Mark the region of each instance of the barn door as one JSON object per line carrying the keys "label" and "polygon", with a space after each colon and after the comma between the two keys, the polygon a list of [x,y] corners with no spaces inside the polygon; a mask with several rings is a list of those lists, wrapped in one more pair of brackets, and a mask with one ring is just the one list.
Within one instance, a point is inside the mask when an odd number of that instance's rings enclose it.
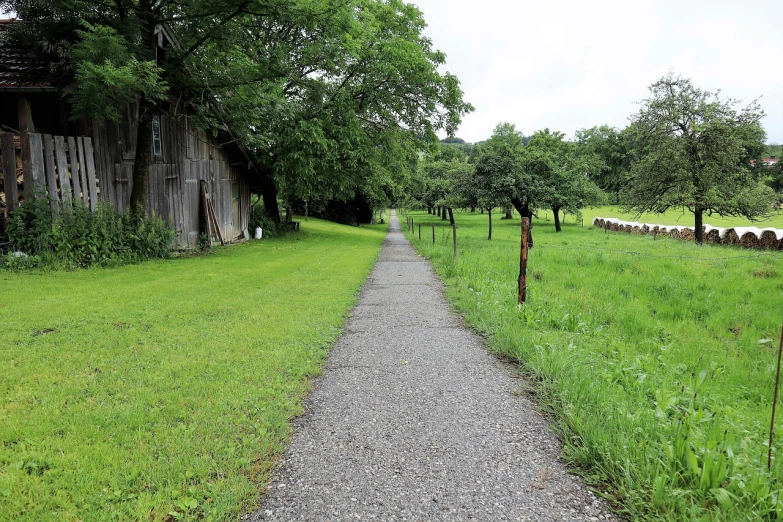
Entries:
{"label": "barn door", "polygon": [[165,189],[168,206],[170,223],[176,231],[177,235],[177,242],[180,247],[185,248],[189,246],[189,241],[188,232],[185,227],[185,220],[183,206],[183,193],[181,180],[177,166],[171,165],[167,165],[167,174],[165,180]]}

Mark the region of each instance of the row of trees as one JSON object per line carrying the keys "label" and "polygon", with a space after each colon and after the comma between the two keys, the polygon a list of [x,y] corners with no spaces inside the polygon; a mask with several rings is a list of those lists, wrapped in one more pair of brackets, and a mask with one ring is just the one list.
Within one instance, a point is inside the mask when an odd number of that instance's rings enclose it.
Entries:
{"label": "row of trees", "polygon": [[[23,22],[14,27],[15,36],[46,57],[60,71],[76,116],[116,120],[130,102],[139,103],[138,131],[131,204],[136,209],[144,209],[149,172],[152,114],[160,110],[178,111],[171,98],[187,100],[188,112],[196,114],[204,127],[241,145],[251,158],[254,188],[262,195],[267,214],[274,220],[279,220],[278,199],[309,201],[352,198],[360,190],[368,200],[382,202],[398,197],[421,152],[437,145],[437,131],[454,134],[464,114],[471,110],[454,75],[438,72],[446,58],[422,33],[426,23],[416,6],[397,0],[0,0],[0,8],[15,12]],[[155,44],[163,31],[178,42],[163,51]]]}
{"label": "row of trees", "polygon": [[507,218],[512,207],[522,216],[531,217],[534,210],[543,208],[552,209],[556,231],[561,231],[560,211],[578,212],[584,206],[602,204],[605,195],[591,179],[599,173],[603,164],[599,156],[580,143],[566,140],[564,134],[544,129],[527,138],[511,123],[500,123],[489,140],[473,146],[469,157],[459,148],[447,145],[430,161],[426,161],[417,180],[412,186],[412,196],[416,203],[427,208],[440,207],[446,210],[453,223],[453,208],[458,207],[487,210],[489,217],[489,239],[492,234],[492,210],[496,208],[508,209]]}
{"label": "row of trees", "polygon": [[564,210],[575,212],[584,207],[612,200],[635,212],[662,212],[672,207],[686,208],[693,213],[697,242],[701,244],[704,215],[742,216],[752,219],[764,217],[772,210],[777,199],[774,188],[783,189],[783,163],[772,169],[763,166],[759,159],[766,153],[765,134],[760,122],[764,114],[757,101],[738,109],[738,102],[695,87],[690,80],[670,74],[650,86],[651,96],[641,102],[639,112],[631,117],[630,125],[622,130],[604,126],[578,131],[573,141],[566,140],[563,134],[546,129],[526,138],[510,123],[499,124],[489,140],[469,147],[469,156],[462,152],[469,145],[454,139],[445,140],[441,153],[425,164],[418,183],[413,186],[412,197],[424,206],[479,207],[490,210],[490,238],[491,236],[491,208],[512,206],[523,216],[531,216],[533,209],[552,209],[556,229],[560,231],[559,211]]}

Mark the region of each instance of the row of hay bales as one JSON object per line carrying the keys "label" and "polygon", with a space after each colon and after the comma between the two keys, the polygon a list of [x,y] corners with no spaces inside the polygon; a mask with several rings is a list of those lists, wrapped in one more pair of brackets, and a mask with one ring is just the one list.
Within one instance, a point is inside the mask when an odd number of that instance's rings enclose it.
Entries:
{"label": "row of hay bales", "polygon": [[[771,228],[743,227],[727,228],[713,227],[709,225],[703,225],[704,241],[708,243],[731,244],[751,248],[783,250],[783,230]],[[596,217],[593,222],[594,226],[610,230],[629,233],[661,235],[692,242],[695,238],[694,227],[656,225],[633,222],[627,222],[614,218],[606,218]]]}

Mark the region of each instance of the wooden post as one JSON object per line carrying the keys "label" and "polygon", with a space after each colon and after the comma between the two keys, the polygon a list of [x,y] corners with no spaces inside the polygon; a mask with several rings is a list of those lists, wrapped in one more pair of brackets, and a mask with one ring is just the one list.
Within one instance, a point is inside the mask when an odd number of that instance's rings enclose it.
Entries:
{"label": "wooden post", "polygon": [[65,145],[65,138],[62,136],[54,136],[56,166],[59,178],[60,190],[61,198],[64,210],[70,208],[72,196],[71,183],[68,171],[67,156]]}
{"label": "wooden post", "polygon": [[432,228],[432,244],[435,245],[435,226],[433,223]]}
{"label": "wooden post", "polygon": [[97,211],[97,186],[92,139],[88,137],[83,137],[85,163],[84,168],[86,172],[88,186],[85,192],[89,194],[89,207],[91,211]]}
{"label": "wooden post", "polygon": [[211,223],[208,206],[207,198],[206,181],[204,180],[200,180],[202,216],[202,220],[204,225],[204,232],[206,235],[209,248],[212,248],[213,244],[212,240]]}
{"label": "wooden post", "polygon": [[457,238],[456,233],[457,235],[456,229],[457,231],[456,225],[452,225],[453,248],[453,256],[456,257],[457,255]]}
{"label": "wooden post", "polygon": [[782,326],[778,354],[776,378],[775,383],[772,407],[770,431],[768,449],[768,470],[771,469],[772,451],[776,408],[778,397],[781,362],[781,357],[783,354],[783,328]]}
{"label": "wooden post", "polygon": [[46,134],[42,135],[44,154],[45,176],[51,210],[53,214],[59,210],[59,198],[57,192],[57,186],[55,160],[54,143],[53,136]]}
{"label": "wooden post", "polygon": [[527,239],[530,226],[530,219],[523,216],[521,226],[521,238],[520,261],[520,268],[518,280],[518,304],[524,304],[526,300],[527,272],[528,250],[528,243]]}
{"label": "wooden post", "polygon": [[421,240],[421,225],[419,222],[418,229],[418,239]]}
{"label": "wooden post", "polygon": [[68,136],[67,139],[70,163],[70,173],[73,186],[73,197],[76,201],[82,198],[82,188],[79,173],[79,154],[76,145],[76,138]]}
{"label": "wooden post", "polygon": [[29,159],[30,186],[28,189],[28,178],[24,179],[26,197],[31,199],[37,196],[45,195],[45,187],[46,185],[42,135],[37,133],[22,135],[23,150],[26,135],[27,152]]}
{"label": "wooden post", "polygon": [[86,158],[84,142],[84,137],[77,137],[76,140],[78,152],[80,182],[82,190],[82,200],[85,205],[89,205],[89,188],[86,170]]}
{"label": "wooden post", "polygon": [[0,149],[2,150],[3,162],[4,189],[5,191],[7,212],[11,212],[17,209],[19,204],[18,198],[17,175],[16,157],[14,143],[14,136],[10,133],[2,133],[0,136]]}
{"label": "wooden post", "polygon": [[30,102],[26,96],[18,97],[17,104],[18,117],[20,134],[29,133],[35,133],[35,127],[33,122]]}

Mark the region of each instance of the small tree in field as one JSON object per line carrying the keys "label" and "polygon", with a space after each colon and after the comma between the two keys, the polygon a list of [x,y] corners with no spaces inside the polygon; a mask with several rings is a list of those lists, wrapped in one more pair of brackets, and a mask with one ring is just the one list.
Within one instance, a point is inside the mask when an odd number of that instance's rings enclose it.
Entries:
{"label": "small tree in field", "polygon": [[518,186],[522,171],[521,162],[524,152],[523,138],[513,124],[501,123],[495,129],[491,138],[481,146],[475,161],[475,175],[473,179],[474,192],[480,205],[488,210],[489,226],[488,239],[492,239],[492,208],[506,205],[510,200],[523,217],[528,216],[526,209],[521,206]]}
{"label": "small tree in field", "polygon": [[586,149],[584,145],[577,142],[569,142],[564,139],[563,133],[546,130],[535,132],[528,143],[523,161],[525,170],[532,174],[537,180],[537,203],[541,206],[547,205],[553,213],[556,232],[561,232],[560,214],[561,210],[577,213],[585,206],[595,205],[603,202],[603,192],[588,178],[601,170],[603,163],[599,157]]}
{"label": "small tree in field", "polygon": [[650,86],[651,97],[641,102],[641,109],[633,118],[629,131],[632,140],[633,156],[630,180],[626,188],[627,209],[640,213],[650,211],[661,213],[671,207],[685,207],[694,214],[696,243],[703,243],[703,215],[743,216],[751,220],[767,215],[773,207],[774,192],[753,177],[749,160],[763,154],[765,133],[759,122],[764,114],[757,102],[753,101],[744,109],[736,110],[738,102],[697,88],[688,80],[671,73]]}

